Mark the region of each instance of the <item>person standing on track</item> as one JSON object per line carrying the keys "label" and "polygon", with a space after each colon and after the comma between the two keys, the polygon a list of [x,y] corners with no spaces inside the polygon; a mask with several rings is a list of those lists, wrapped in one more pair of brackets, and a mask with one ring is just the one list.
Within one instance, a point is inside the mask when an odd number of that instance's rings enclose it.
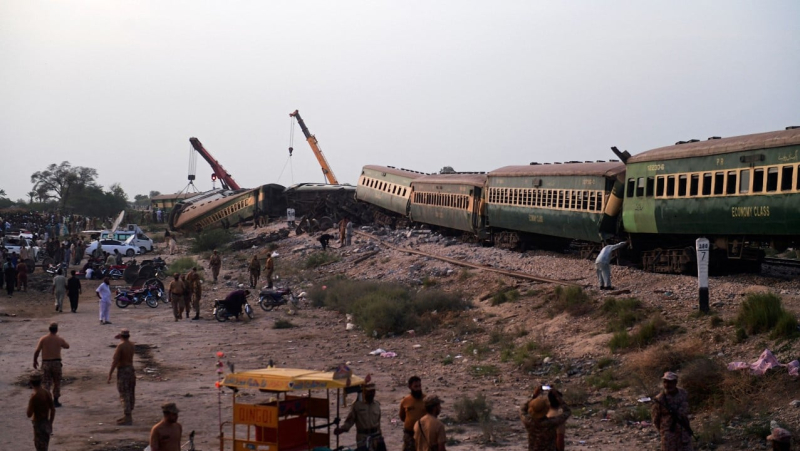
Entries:
{"label": "person standing on track", "polygon": [[33,392],[29,400],[27,408],[27,417],[31,418],[33,426],[34,436],[34,446],[36,451],[46,451],[48,450],[55,414],[55,407],[50,393],[41,387],[42,381],[42,377],[38,372],[31,375],[29,381]]}
{"label": "person standing on track", "polygon": [[117,346],[114,354],[110,371],[107,379],[107,383],[111,384],[111,378],[116,368],[117,372],[117,387],[120,399],[124,409],[124,417],[117,419],[115,424],[122,425],[132,425],[132,411],[135,406],[135,392],[136,378],[133,363],[133,359],[135,352],[135,345],[129,340],[130,334],[128,329],[123,328],[115,338],[122,340]]}
{"label": "person standing on track", "polygon": [[39,339],[34,355],[33,364],[33,369],[38,369],[39,366],[38,359],[41,352],[42,358],[42,376],[44,387],[47,391],[52,393],[53,400],[55,407],[61,407],[60,398],[62,375],[62,366],[61,349],[69,349],[69,344],[61,337],[57,334],[58,330],[58,324],[53,322],[48,326],[49,333]]}
{"label": "person standing on track", "polygon": [[110,278],[106,276],[96,290],[97,297],[99,298],[99,316],[101,325],[110,324],[109,316],[112,296],[109,284],[110,282]]}
{"label": "person standing on track", "polygon": [[213,279],[213,283],[216,284],[217,282],[221,266],[221,259],[218,254],[216,249],[214,249],[211,256],[210,261],[210,266],[212,271]]}

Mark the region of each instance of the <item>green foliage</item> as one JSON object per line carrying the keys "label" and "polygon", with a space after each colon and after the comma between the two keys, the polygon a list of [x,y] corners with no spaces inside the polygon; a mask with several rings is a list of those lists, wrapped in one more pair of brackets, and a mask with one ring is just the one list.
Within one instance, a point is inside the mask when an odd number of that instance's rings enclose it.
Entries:
{"label": "green foliage", "polygon": [[451,355],[447,355],[442,361],[442,365],[450,365],[454,363],[454,359]]}
{"label": "green foliage", "polygon": [[617,299],[612,297],[606,299],[602,305],[601,310],[606,317],[608,317],[607,330],[609,332],[621,331],[636,324],[643,319],[645,312],[640,301],[635,298],[631,298]]}
{"label": "green foliage", "polygon": [[281,319],[274,321],[272,328],[275,329],[287,329],[297,327],[293,323],[288,320]]}
{"label": "green foliage", "polygon": [[[102,189],[94,183],[98,175],[96,169],[78,166],[73,167],[68,161],[63,161],[60,165],[50,164],[45,170],[36,172],[31,175],[31,182],[41,203],[53,197],[59,200],[59,205],[62,209],[66,207],[73,196],[87,188],[94,188],[102,194]],[[79,201],[76,206],[89,209],[93,206]],[[124,206],[115,211],[120,212]]]}
{"label": "green foliage", "polygon": [[191,247],[192,252],[199,253],[221,248],[229,243],[234,238],[230,231],[219,228],[204,230],[196,235]]}
{"label": "green foliage", "polygon": [[637,422],[649,420],[651,419],[651,414],[648,405],[638,404],[634,407],[625,409],[618,411],[614,419],[618,422],[624,423],[627,421]]}
{"label": "green foliage", "polygon": [[554,291],[554,298],[551,303],[553,313],[562,312],[566,312],[572,316],[580,316],[590,312],[594,307],[593,302],[581,287],[573,286],[564,287],[562,286],[557,286]]}
{"label": "green foliage", "polygon": [[752,335],[772,331],[771,338],[793,338],[797,333],[797,322],[795,317],[783,308],[780,297],[772,293],[758,293],[748,295],[745,301],[741,304],[736,321],[737,326],[742,327],[746,333]]}
{"label": "green foliage", "polygon": [[422,281],[422,283],[423,287],[428,288],[435,286],[438,282],[435,279],[428,276],[425,276]]}
{"label": "green foliage", "polygon": [[627,386],[627,384],[624,380],[620,380],[612,369],[609,368],[589,376],[586,380],[588,384],[598,389],[607,388],[616,391]]}
{"label": "green foliage", "polygon": [[186,273],[194,267],[202,268],[198,264],[193,258],[189,257],[182,257],[171,262],[168,266],[166,273],[171,276],[175,273]]}
{"label": "green foliage", "polygon": [[626,330],[622,330],[615,333],[609,343],[609,348],[614,352],[631,348],[645,348],[661,336],[674,330],[674,328],[669,326],[660,316],[656,315],[646,322],[641,325],[633,334],[629,334]]}
{"label": "green foliage", "polygon": [[389,334],[399,334],[412,329],[419,333],[426,333],[439,323],[441,314],[451,311],[462,311],[470,305],[457,293],[450,293],[434,289],[417,292],[399,284],[374,281],[350,280],[342,277],[338,277],[316,285],[309,292],[309,297],[314,306],[323,306],[339,312],[353,314],[355,323],[369,335],[382,336]]}
{"label": "green foliage", "polygon": [[608,357],[603,357],[598,360],[597,365],[598,369],[603,369],[612,365],[615,363],[615,359]]}
{"label": "green foliage", "polygon": [[313,269],[321,266],[327,264],[340,261],[340,256],[333,252],[315,252],[307,257],[302,265],[306,269]]}
{"label": "green foliage", "polygon": [[513,302],[519,299],[520,293],[517,289],[510,290],[497,292],[491,299],[491,305],[496,306],[502,304],[506,302]]}
{"label": "green foliage", "polygon": [[468,269],[464,268],[459,272],[458,281],[463,282],[467,280],[472,277],[472,274]]}
{"label": "green foliage", "polygon": [[718,316],[715,315],[710,317],[709,323],[710,327],[715,328],[722,326],[724,324],[724,320]]}
{"label": "green foliage", "polygon": [[735,332],[735,337],[734,341],[738,344],[744,342],[748,337],[747,332],[742,327],[738,327]]}
{"label": "green foliage", "polygon": [[683,368],[681,374],[681,385],[689,394],[689,399],[690,405],[696,406],[708,400],[721,395],[721,389],[726,369],[723,365],[706,357],[700,357],[687,363]]}
{"label": "green foliage", "polygon": [[455,420],[459,423],[478,422],[491,417],[492,409],[492,405],[482,393],[478,393],[474,398],[465,395],[456,400],[453,406],[455,413]]}

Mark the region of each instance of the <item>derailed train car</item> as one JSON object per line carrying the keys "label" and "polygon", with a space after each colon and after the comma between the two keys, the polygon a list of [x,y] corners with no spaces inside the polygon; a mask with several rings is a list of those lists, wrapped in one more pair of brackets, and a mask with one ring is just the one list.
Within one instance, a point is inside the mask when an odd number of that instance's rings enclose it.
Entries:
{"label": "derailed train car", "polygon": [[172,210],[168,219],[168,224],[171,230],[179,230],[191,232],[197,232],[211,228],[223,227],[227,228],[252,219],[253,213],[257,210],[272,217],[276,217],[286,213],[286,200],[283,194],[285,187],[275,184],[268,184],[254,189],[229,190],[221,189],[212,190],[178,203]]}
{"label": "derailed train car", "polygon": [[420,172],[388,166],[368,165],[363,167],[357,184],[355,198],[359,201],[373,205],[380,208],[374,210],[374,221],[380,225],[396,225],[398,218],[404,218],[408,215],[409,201],[411,194],[411,182],[427,174]]}
{"label": "derailed train car", "polygon": [[454,174],[436,174],[428,175],[417,178],[411,182],[411,194],[408,210],[408,216],[411,221],[418,222],[465,232],[482,240],[487,238],[486,218],[483,206],[484,192],[487,178],[485,174],[478,174],[456,173]]}
{"label": "derailed train car", "polygon": [[510,248],[525,248],[531,245],[558,244],[562,246],[572,240],[599,243],[617,234],[617,218],[620,210],[625,167],[624,163],[611,161],[555,164],[533,164],[525,166],[508,166],[491,171],[488,175],[486,196],[488,225],[491,229],[495,245]]}
{"label": "derailed train car", "polygon": [[763,256],[763,247],[769,245],[779,250],[800,242],[800,129],[791,127],[786,130],[725,138],[712,137],[705,141],[691,141],[647,151],[627,159],[626,185],[622,218],[624,230],[632,236],[633,247],[641,252],[643,265],[648,271],[677,272],[693,264],[695,238],[707,237],[712,243],[712,265],[718,263],[730,266],[737,261],[746,269],[755,268]]}

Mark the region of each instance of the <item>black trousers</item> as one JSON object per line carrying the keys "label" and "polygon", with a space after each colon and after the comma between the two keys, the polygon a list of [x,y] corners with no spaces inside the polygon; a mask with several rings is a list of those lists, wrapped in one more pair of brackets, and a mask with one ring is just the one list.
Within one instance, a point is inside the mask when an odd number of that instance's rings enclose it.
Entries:
{"label": "black trousers", "polygon": [[79,294],[73,294],[75,295],[70,294],[68,296],[70,304],[70,307],[72,311],[76,311],[78,307]]}

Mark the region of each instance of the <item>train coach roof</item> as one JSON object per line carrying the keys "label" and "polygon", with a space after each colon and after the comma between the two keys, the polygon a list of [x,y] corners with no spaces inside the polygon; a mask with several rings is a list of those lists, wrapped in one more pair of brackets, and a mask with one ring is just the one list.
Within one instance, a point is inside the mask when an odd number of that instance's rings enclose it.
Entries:
{"label": "train coach roof", "polygon": [[450,184],[454,184],[478,186],[482,186],[485,184],[487,177],[485,174],[434,174],[422,176],[414,180],[414,183],[427,183]]}
{"label": "train coach roof", "polygon": [[524,165],[526,166],[507,166],[489,172],[489,177],[514,177],[537,176],[594,176],[615,177],[619,174],[625,172],[625,165],[620,162],[597,162],[595,163],[576,163]]}
{"label": "train coach roof", "polygon": [[379,172],[396,175],[402,177],[410,178],[415,179],[425,175],[424,173],[398,168],[384,166],[374,165],[365,165],[363,169],[367,169]]}
{"label": "train coach roof", "polygon": [[667,160],[715,155],[744,151],[780,147],[800,144],[800,128],[781,131],[777,131],[739,136],[680,144],[658,148],[635,155],[629,159],[627,163],[635,163],[659,160]]}

